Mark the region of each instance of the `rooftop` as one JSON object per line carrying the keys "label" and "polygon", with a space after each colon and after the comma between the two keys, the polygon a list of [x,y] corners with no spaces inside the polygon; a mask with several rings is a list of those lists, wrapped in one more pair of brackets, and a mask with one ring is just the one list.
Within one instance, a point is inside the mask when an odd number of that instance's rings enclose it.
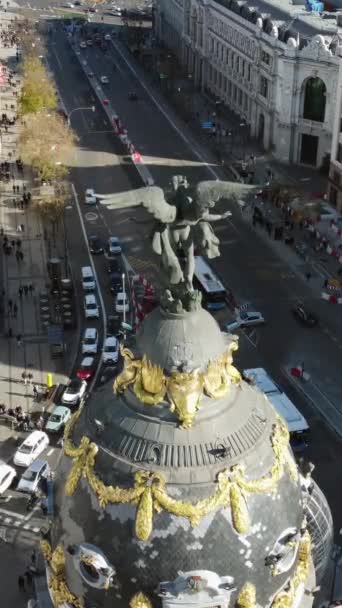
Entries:
{"label": "rooftop", "polygon": [[[285,31],[291,30],[291,32],[298,33],[305,39],[320,34],[326,37],[333,37],[337,32],[336,12],[323,11],[322,16],[318,13],[307,10],[305,6],[304,0],[256,0],[250,3],[243,0],[214,0],[214,2],[238,14],[254,23],[261,17],[264,23],[263,29],[267,32],[267,25],[271,20],[273,25]],[[278,39],[282,39],[281,34]]]}

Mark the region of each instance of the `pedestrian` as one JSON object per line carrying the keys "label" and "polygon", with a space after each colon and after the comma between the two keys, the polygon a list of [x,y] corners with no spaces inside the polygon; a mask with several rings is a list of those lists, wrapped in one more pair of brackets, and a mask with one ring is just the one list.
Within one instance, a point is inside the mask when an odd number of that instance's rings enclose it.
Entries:
{"label": "pedestrian", "polygon": [[37,556],[36,557],[36,552],[34,549],[31,555],[31,564],[34,566],[36,566]]}
{"label": "pedestrian", "polygon": [[24,253],[20,250],[19,252],[20,260],[23,261],[24,259]]}
{"label": "pedestrian", "polygon": [[22,335],[20,334],[18,334],[16,338],[17,344],[18,347],[22,347],[23,343],[22,342]]}
{"label": "pedestrian", "polygon": [[21,232],[24,232],[25,230],[25,225],[23,224],[21,224]]}
{"label": "pedestrian", "polygon": [[21,224],[18,224],[17,228],[17,232],[20,233],[22,232],[22,228]]}
{"label": "pedestrian", "polygon": [[18,185],[17,184],[16,189],[17,194],[19,194],[20,190],[20,186]]}
{"label": "pedestrian", "polygon": [[30,385],[32,385],[33,375],[30,371],[27,375],[28,380]]}
{"label": "pedestrian", "polygon": [[21,575],[19,575],[18,578],[18,586],[20,590],[25,592],[26,591],[25,584],[25,580],[23,576]]}
{"label": "pedestrian", "polygon": [[14,195],[16,192],[16,187],[14,183],[12,187],[13,193]]}
{"label": "pedestrian", "polygon": [[28,294],[28,286],[26,285],[24,285],[23,288],[25,296],[29,295]]}
{"label": "pedestrian", "polygon": [[306,276],[307,281],[309,282],[311,278],[311,272],[307,272],[305,276]]}
{"label": "pedestrian", "polygon": [[38,389],[37,385],[34,385],[33,387],[33,391],[34,399],[37,400],[39,392]]}
{"label": "pedestrian", "polygon": [[23,294],[23,290],[22,286],[19,286],[18,290],[18,294],[21,299]]}
{"label": "pedestrian", "polygon": [[26,580],[28,587],[32,587],[33,585],[33,576],[29,569],[27,569],[25,573]]}
{"label": "pedestrian", "polygon": [[13,306],[13,317],[16,318],[17,318],[18,308],[17,303],[16,305],[16,301]]}
{"label": "pedestrian", "polygon": [[18,238],[16,241],[16,245],[18,249],[19,248],[20,250],[21,244],[22,244],[21,239]]}
{"label": "pedestrian", "polygon": [[8,328],[8,333],[7,335],[10,340],[13,336],[13,331],[11,327]]}
{"label": "pedestrian", "polygon": [[15,245],[15,240],[12,240],[11,243],[11,245],[14,249]]}
{"label": "pedestrian", "polygon": [[28,376],[25,370],[24,370],[21,375],[23,381],[26,386],[27,384]]}
{"label": "pedestrian", "polygon": [[20,251],[17,249],[16,252],[16,259],[18,263],[21,261]]}

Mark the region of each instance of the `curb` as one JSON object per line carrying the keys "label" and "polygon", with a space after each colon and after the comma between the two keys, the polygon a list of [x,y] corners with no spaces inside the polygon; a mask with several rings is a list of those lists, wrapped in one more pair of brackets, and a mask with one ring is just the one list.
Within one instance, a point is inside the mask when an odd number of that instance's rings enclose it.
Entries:
{"label": "curb", "polygon": [[342,296],[333,295],[327,292],[321,292],[321,298],[324,300],[329,302],[333,304],[342,304]]}

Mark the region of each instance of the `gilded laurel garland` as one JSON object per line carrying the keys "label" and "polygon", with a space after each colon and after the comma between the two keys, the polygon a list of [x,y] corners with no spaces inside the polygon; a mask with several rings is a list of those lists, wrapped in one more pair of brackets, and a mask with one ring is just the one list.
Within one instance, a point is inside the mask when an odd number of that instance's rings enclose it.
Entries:
{"label": "gilded laurel garland", "polygon": [[256,589],[254,585],[250,583],[246,583],[243,587],[238,596],[236,603],[237,608],[255,608],[256,604]]}
{"label": "gilded laurel garland", "polygon": [[54,607],[56,608],[60,608],[65,605],[75,608],[83,608],[83,602],[74,595],[69,589],[65,580],[65,557],[63,547],[59,544],[53,552],[51,546],[45,539],[40,544],[41,550],[50,570],[50,575],[48,579],[48,583]]}
{"label": "gilded laurel garland", "polygon": [[86,437],[83,437],[79,447],[75,446],[70,438],[73,427],[80,414],[76,412],[66,427],[64,446],[65,454],[74,461],[67,479],[65,489],[66,494],[70,496],[75,492],[81,478],[85,478],[98,500],[101,507],[105,508],[108,504],[130,504],[136,507],[135,532],[138,540],[147,541],[153,530],[153,513],[164,510],[176,516],[188,518],[192,526],[198,525],[202,518],[220,508],[226,508],[230,506],[233,526],[239,534],[245,534],[249,531],[248,495],[254,493],[270,493],[276,491],[278,483],[286,468],[295,482],[299,476],[289,452],[288,446],[289,434],[284,422],[279,417],[271,438],[274,456],[274,462],[269,472],[259,479],[247,479],[243,466],[237,465],[218,474],[214,494],[195,503],[177,500],[167,494],[165,478],[162,474],[145,471],[135,472],[133,487],[125,488],[105,485],[95,472],[96,458],[98,447]]}
{"label": "gilded laurel garland", "polygon": [[296,598],[296,594],[301,584],[304,585],[307,579],[309,571],[311,558],[311,539],[308,531],[306,531],[299,543],[298,558],[297,564],[292,578],[289,582],[286,589],[277,594],[272,604],[272,608],[292,608],[293,605]]}
{"label": "gilded laurel garland", "polygon": [[130,608],[152,608],[152,604],[151,602],[146,595],[141,592],[137,592],[131,599],[129,603]]}
{"label": "gilded laurel garland", "polygon": [[209,363],[206,371],[202,373],[196,370],[190,372],[182,371],[177,371],[165,376],[163,369],[148,360],[145,356],[140,360],[134,358],[134,354],[127,347],[121,347],[121,353],[124,359],[124,369],[115,379],[113,387],[114,393],[123,393],[131,384],[135,394],[141,402],[147,405],[156,405],[167,399],[170,405],[170,410],[176,414],[181,424],[181,428],[191,428],[203,394],[215,400],[224,397],[229,391],[231,384],[240,384],[241,376],[237,369],[232,365],[233,361],[232,353],[238,349],[237,339],[233,338],[227,349],[218,359]]}

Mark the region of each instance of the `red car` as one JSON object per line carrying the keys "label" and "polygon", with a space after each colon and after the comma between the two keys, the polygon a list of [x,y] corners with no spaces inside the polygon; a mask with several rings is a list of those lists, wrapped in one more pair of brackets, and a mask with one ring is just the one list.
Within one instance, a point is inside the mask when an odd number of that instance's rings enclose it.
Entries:
{"label": "red car", "polygon": [[83,358],[79,367],[76,373],[76,375],[79,379],[89,381],[93,377],[95,370],[95,361],[94,357],[93,357],[88,356]]}

